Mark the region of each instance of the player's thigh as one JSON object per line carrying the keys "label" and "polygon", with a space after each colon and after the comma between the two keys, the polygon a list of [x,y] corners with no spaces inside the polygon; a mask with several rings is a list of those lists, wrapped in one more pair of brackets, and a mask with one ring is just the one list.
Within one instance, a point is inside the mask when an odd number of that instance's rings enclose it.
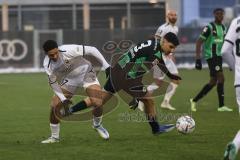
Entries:
{"label": "player's thigh", "polygon": [[123,85],[121,89],[123,90],[133,97],[137,98],[141,98],[145,96],[147,92],[147,88],[144,84],[143,86],[142,79],[140,76],[139,78],[133,79],[129,79],[125,81],[125,85]]}
{"label": "player's thigh", "polygon": [[92,84],[94,85],[91,85],[86,88],[86,92],[90,100],[92,105],[97,106],[101,106],[102,104],[102,91],[100,85],[96,84]]}
{"label": "player's thigh", "polygon": [[88,96],[90,97],[94,97],[98,98],[98,93],[99,95],[102,91],[101,86],[98,84],[94,84],[90,85],[85,89]]}

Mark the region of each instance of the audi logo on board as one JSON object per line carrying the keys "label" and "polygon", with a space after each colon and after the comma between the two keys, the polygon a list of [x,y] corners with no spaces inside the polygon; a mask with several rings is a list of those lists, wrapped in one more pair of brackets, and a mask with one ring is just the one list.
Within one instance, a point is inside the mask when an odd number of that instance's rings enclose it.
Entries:
{"label": "audi logo on board", "polygon": [[17,61],[21,60],[25,58],[28,52],[28,47],[26,43],[23,40],[17,39],[10,40],[6,39],[2,39],[1,41],[0,39],[0,60],[5,61],[13,60]]}

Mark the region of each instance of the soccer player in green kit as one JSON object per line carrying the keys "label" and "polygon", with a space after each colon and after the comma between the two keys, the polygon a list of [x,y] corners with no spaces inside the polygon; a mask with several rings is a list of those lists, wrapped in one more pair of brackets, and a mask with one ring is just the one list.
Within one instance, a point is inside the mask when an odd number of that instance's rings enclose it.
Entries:
{"label": "soccer player in green kit", "polygon": [[[145,73],[149,72],[152,67],[157,66],[171,79],[178,80],[182,79],[178,76],[170,73],[165,65],[163,58],[163,54],[167,55],[173,52],[179,44],[177,36],[172,32],[168,32],[161,40],[154,38],[138,44],[130,49],[127,53],[123,54],[115,65],[111,67],[109,76],[105,84],[103,93],[99,93],[104,103],[109,100],[112,96],[114,94],[121,90],[125,91],[127,93],[134,98],[138,98],[144,103],[145,109],[145,113],[147,118],[153,134],[159,134],[171,131],[175,126],[174,124],[160,125],[157,120],[157,117],[154,102],[151,93],[147,90],[146,85],[143,84],[142,80]],[[92,106],[88,99],[84,99],[84,100],[73,106],[68,110],[72,113],[83,109],[86,107]]]}
{"label": "soccer player in green kit", "polygon": [[215,18],[214,22],[209,23],[207,26],[205,26],[199,38],[196,43],[196,63],[195,68],[199,70],[203,69],[202,68],[201,57],[200,55],[202,46],[204,43],[204,57],[207,61],[210,72],[210,80],[193,99],[190,99],[191,106],[191,110],[195,112],[197,110],[196,107],[196,103],[202,98],[216,85],[217,85],[217,91],[219,103],[219,106],[218,111],[232,111],[232,109],[224,105],[224,77],[222,67],[222,59],[221,50],[226,32],[226,28],[225,27],[222,23],[224,16],[224,10],[221,8],[216,8],[213,12]]}

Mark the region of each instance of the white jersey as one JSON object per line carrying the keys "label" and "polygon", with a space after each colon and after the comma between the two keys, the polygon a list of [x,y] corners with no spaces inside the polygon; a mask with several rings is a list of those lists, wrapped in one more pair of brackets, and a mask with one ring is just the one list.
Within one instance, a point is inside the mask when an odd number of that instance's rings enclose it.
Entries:
{"label": "white jersey", "polygon": [[167,23],[164,24],[159,27],[156,32],[155,35],[162,38],[163,37],[169,32],[171,32],[177,35],[178,33],[178,27],[175,25],[171,25],[171,24],[167,22]]}
{"label": "white jersey", "polygon": [[74,81],[74,79],[76,79],[82,74],[86,72],[87,68],[92,64],[83,58],[83,46],[81,45],[63,45],[58,48],[60,52],[58,59],[56,62],[50,60],[48,56],[45,56],[44,63],[44,68],[49,77],[50,83],[54,83],[56,80],[58,83],[62,83],[64,79],[68,78],[68,84],[75,86],[76,86],[80,85],[78,81]]}
{"label": "white jersey", "polygon": [[[86,60],[83,56],[86,55],[91,55],[101,60],[102,63],[105,64],[103,68],[105,68],[109,67],[109,65],[105,60],[99,51],[94,47],[89,46],[77,45],[71,44],[73,45],[63,45],[58,47],[60,53],[58,58],[57,61],[53,61],[47,56],[46,55],[44,61],[43,65],[45,70],[49,78],[49,82],[54,92],[61,100],[62,101],[63,101],[67,98],[63,95],[60,85],[67,82],[68,86],[75,86],[75,87],[84,85],[84,83],[89,83],[93,82],[95,83],[96,76],[92,66],[90,62]],[[91,74],[90,78],[87,77],[90,73],[94,73],[94,75]]]}
{"label": "white jersey", "polygon": [[[178,33],[178,27],[175,25],[171,25],[170,23],[166,23],[162,25],[157,29],[157,30],[155,34],[155,36],[162,38],[163,37],[169,32],[171,32],[177,35]],[[168,57],[164,56],[163,57],[165,58],[163,58],[166,65],[166,66],[171,73],[174,74],[178,74],[178,71],[176,66],[172,59]],[[153,77],[157,79],[160,79],[161,80],[165,78],[165,74],[163,73],[162,72],[159,67],[154,67],[153,70]],[[171,52],[170,54],[172,54]]]}
{"label": "white jersey", "polygon": [[225,37],[225,40],[221,51],[222,51],[224,61],[227,62],[230,67],[231,68],[235,70],[235,80],[234,85],[240,85],[240,47],[240,17],[236,17],[238,18],[233,19],[227,33]]}

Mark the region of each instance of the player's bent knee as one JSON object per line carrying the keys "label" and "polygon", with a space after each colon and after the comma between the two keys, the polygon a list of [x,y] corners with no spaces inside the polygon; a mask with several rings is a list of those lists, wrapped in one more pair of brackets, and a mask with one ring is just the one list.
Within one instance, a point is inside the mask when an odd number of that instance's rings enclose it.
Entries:
{"label": "player's bent knee", "polygon": [[50,104],[51,108],[53,108],[61,106],[61,101],[57,96],[53,96],[53,97]]}
{"label": "player's bent knee", "polygon": [[90,98],[92,106],[99,107],[100,107],[104,104],[103,103],[102,99],[96,98]]}

